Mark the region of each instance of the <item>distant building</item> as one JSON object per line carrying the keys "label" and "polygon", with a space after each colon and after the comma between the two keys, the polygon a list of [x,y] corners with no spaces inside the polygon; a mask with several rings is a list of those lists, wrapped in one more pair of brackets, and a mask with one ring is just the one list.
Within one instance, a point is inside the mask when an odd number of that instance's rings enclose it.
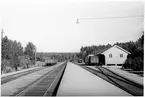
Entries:
{"label": "distant building", "polygon": [[[107,49],[99,51],[94,55],[88,55],[87,58],[88,56],[91,61],[92,59],[95,60],[96,64],[100,64],[108,66],[113,66],[111,65],[116,66],[122,66],[122,64],[124,64],[127,58],[128,54],[132,54],[131,53],[124,49],[119,46],[115,45]],[[94,61],[90,62],[92,61],[89,62],[91,63]],[[97,57],[94,57],[95,56]]]}
{"label": "distant building", "polygon": [[102,54],[105,56],[105,65],[120,65],[124,64],[127,58],[128,54],[132,54],[131,53],[124,49],[116,45],[115,45],[110,48],[101,53]]}

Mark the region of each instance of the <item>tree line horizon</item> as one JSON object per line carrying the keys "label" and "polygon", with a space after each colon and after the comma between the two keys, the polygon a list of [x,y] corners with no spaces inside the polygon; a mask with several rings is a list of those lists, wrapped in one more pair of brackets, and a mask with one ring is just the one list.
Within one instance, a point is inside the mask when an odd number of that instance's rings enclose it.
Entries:
{"label": "tree line horizon", "polygon": [[[80,48],[80,52],[42,52],[36,52],[36,61],[40,61],[44,62],[44,59],[47,57],[57,60],[59,62],[66,61],[76,61],[80,59],[84,59],[88,54],[94,54],[100,50],[101,50],[105,49],[114,45],[117,45],[121,47],[130,52],[131,52],[131,54],[127,59],[124,65],[122,66],[125,68],[131,68],[135,70],[143,70],[143,61],[144,55],[143,57],[144,51],[144,31],[142,35],[137,41],[121,42],[117,42],[111,45],[112,44],[102,45],[83,46]],[[5,36],[6,37],[2,37],[1,52],[2,56],[1,57],[1,71],[2,73],[6,73],[16,71],[20,69],[20,68],[23,69],[28,68],[34,65],[35,63],[35,53],[36,47],[32,42],[28,42],[26,46],[27,47],[23,47],[20,42],[15,41],[17,40],[12,40]]]}
{"label": "tree line horizon", "polygon": [[84,46],[84,47],[82,46],[80,50],[80,53],[76,56],[78,56],[78,58],[85,60],[85,57],[89,55],[90,54],[94,54],[94,55],[98,53],[96,52],[98,52],[105,49],[112,47],[113,45],[117,45],[130,52],[131,53],[127,58],[127,59],[123,65],[123,68],[129,68],[135,70],[143,70],[144,56],[144,32],[143,30],[141,37],[139,38],[135,41],[121,42],[117,42],[111,45],[111,44],[104,45],[100,45]]}

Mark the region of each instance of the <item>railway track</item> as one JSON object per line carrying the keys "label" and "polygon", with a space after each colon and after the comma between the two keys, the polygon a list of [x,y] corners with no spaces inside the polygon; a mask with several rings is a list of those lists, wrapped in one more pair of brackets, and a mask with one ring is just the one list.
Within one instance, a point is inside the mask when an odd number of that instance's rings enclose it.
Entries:
{"label": "railway track", "polygon": [[39,68],[31,70],[26,71],[19,73],[11,75],[4,77],[1,78],[1,85],[5,83],[9,82],[18,78],[26,75],[40,70],[44,69],[44,67],[40,68]]}
{"label": "railway track", "polygon": [[94,74],[109,82],[118,87],[133,95],[134,96],[143,96],[143,86],[129,80],[120,76],[109,70],[103,67],[96,67],[96,69],[94,69],[87,67],[82,67]]}
{"label": "railway track", "polygon": [[55,96],[57,92],[58,87],[60,83],[62,77],[66,66],[66,63],[65,63],[61,65],[52,70],[43,76],[39,78],[39,79],[32,83],[30,85],[26,87],[21,91],[20,91],[17,93],[11,96]]}

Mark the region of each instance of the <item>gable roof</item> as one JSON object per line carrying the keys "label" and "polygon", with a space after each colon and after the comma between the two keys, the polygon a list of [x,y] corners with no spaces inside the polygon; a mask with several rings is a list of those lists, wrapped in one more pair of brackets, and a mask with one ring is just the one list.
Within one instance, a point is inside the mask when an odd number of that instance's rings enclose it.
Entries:
{"label": "gable roof", "polygon": [[119,49],[129,54],[131,54],[131,53],[117,45],[113,45],[115,46]]}
{"label": "gable roof", "polygon": [[106,48],[102,50],[98,50],[95,54],[96,55],[101,54],[111,48],[113,46]]}
{"label": "gable roof", "polygon": [[102,50],[100,50],[94,54],[96,55],[101,54],[106,51],[113,47],[116,47],[121,50],[129,54],[131,54],[131,53],[117,45],[113,45],[115,46],[112,46]]}

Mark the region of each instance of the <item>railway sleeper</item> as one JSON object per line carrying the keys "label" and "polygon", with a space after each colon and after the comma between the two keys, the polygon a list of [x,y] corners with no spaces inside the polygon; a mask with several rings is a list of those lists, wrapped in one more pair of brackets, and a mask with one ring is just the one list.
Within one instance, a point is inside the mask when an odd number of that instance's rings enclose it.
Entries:
{"label": "railway sleeper", "polygon": [[51,74],[50,72],[49,74],[45,76],[41,79],[35,83],[34,82],[33,86],[29,86],[31,87],[29,88],[21,94],[19,95],[24,96],[43,96],[44,94],[44,96],[48,95],[48,96],[53,94],[53,90],[54,91],[57,84],[60,79],[60,75],[61,77],[63,70],[64,72],[64,64],[62,68],[62,64],[61,66],[52,71],[51,70]]}

